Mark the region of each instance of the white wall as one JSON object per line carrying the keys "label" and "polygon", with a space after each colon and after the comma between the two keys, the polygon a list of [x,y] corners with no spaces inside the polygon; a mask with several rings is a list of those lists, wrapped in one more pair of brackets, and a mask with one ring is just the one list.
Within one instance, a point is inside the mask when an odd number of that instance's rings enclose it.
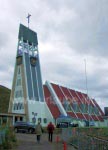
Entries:
{"label": "white wall", "polygon": [[[41,118],[42,121],[41,122],[42,126],[47,126],[47,125],[50,121],[54,122],[53,118],[45,102],[42,102],[30,100],[28,102],[28,111],[29,121],[32,122],[32,119],[34,116],[32,112],[37,113],[36,118],[35,116],[36,120],[36,124],[38,122],[38,118]],[[47,123],[44,123],[43,119],[46,118],[47,118]]]}

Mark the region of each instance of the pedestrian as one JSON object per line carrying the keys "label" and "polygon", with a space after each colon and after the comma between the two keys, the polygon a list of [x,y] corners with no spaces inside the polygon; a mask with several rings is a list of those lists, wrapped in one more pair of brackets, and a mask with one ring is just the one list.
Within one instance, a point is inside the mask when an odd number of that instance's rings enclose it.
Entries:
{"label": "pedestrian", "polygon": [[37,138],[37,142],[40,143],[40,139],[42,134],[42,130],[43,130],[41,125],[39,121],[38,124],[36,126],[35,131]]}
{"label": "pedestrian", "polygon": [[48,133],[48,139],[51,143],[53,139],[53,133],[54,129],[55,129],[53,124],[51,123],[53,122],[50,122],[47,127]]}

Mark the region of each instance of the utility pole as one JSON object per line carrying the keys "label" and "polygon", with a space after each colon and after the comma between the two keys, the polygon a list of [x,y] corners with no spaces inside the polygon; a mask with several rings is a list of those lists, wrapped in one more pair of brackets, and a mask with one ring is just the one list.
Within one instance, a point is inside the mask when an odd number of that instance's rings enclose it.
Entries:
{"label": "utility pole", "polygon": [[88,94],[88,85],[87,74],[86,63],[86,59],[84,59],[85,67],[85,72],[86,84],[86,89],[87,97],[88,105],[88,109],[89,121],[89,127],[90,125],[90,106]]}

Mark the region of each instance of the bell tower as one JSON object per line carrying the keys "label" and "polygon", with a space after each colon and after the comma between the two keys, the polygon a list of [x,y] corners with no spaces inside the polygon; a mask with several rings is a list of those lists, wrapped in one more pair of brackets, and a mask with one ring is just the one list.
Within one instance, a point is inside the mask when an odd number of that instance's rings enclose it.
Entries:
{"label": "bell tower", "polygon": [[10,98],[9,109],[9,113],[24,114],[25,114],[25,120],[28,121],[32,122],[34,118],[34,122],[35,122],[47,119],[45,112],[47,108],[44,98],[42,80],[40,66],[39,53],[38,48],[38,44],[37,33],[28,28],[21,24],[20,25],[18,39],[18,43],[17,50],[15,67],[13,81],[11,94]]}

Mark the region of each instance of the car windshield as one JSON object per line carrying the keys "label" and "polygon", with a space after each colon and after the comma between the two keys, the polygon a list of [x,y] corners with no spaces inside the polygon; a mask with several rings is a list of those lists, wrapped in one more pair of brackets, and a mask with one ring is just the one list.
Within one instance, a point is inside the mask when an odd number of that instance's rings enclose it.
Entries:
{"label": "car windshield", "polygon": [[34,126],[35,125],[31,122],[28,122],[18,121],[13,124],[16,125],[25,124]]}
{"label": "car windshield", "polygon": [[27,124],[31,125],[35,125],[31,122],[27,122]]}
{"label": "car windshield", "polygon": [[27,122],[28,125],[35,126],[35,124],[31,122]]}

